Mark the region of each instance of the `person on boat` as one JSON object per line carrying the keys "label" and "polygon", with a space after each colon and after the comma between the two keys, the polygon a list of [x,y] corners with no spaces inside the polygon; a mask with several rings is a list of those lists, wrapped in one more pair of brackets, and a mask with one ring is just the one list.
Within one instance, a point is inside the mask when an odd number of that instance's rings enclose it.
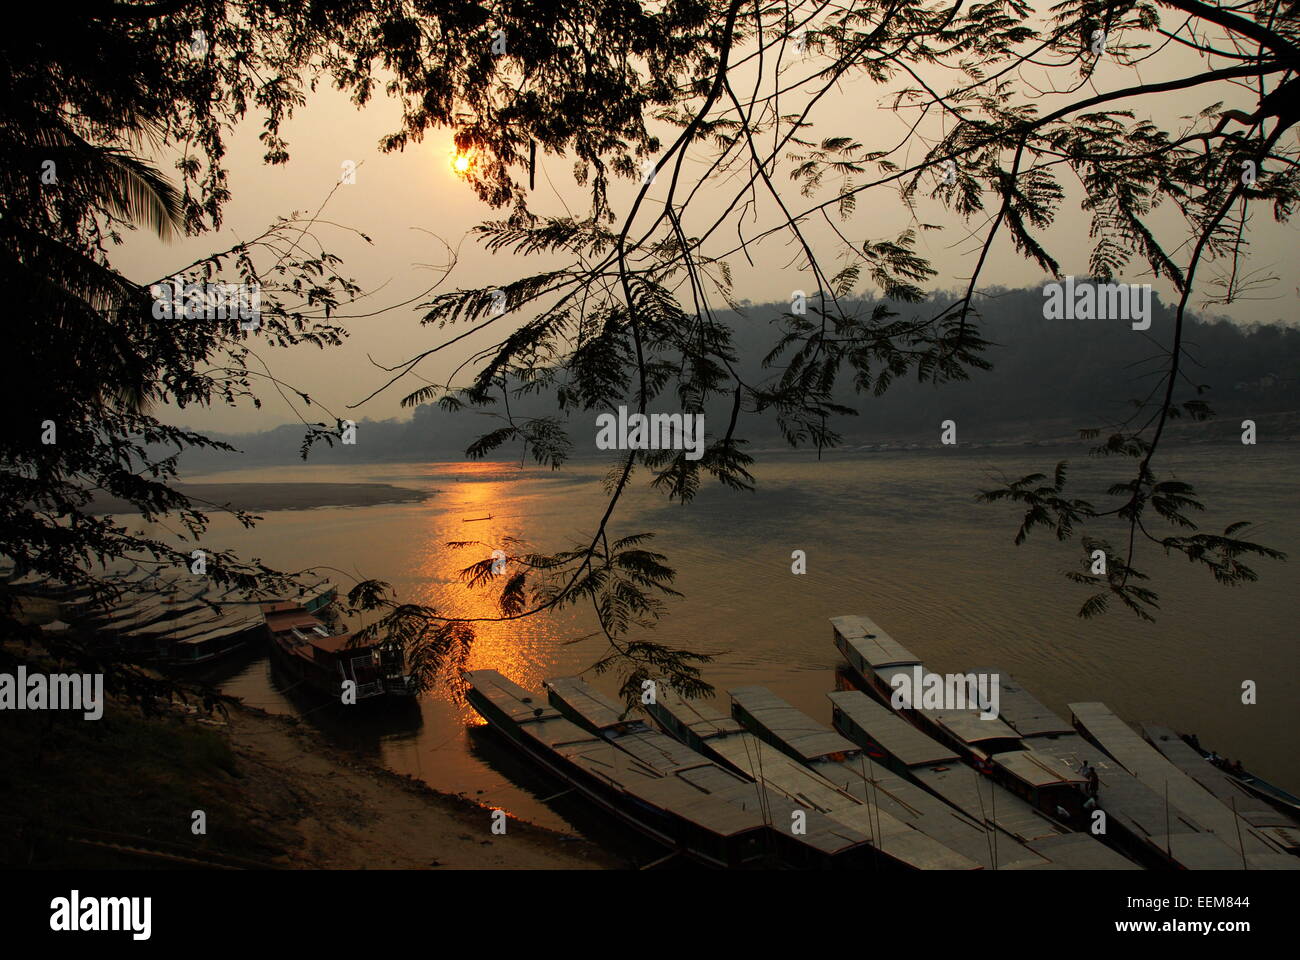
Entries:
{"label": "person on boat", "polygon": [[1087,781],[1087,793],[1094,803],[1099,791],[1099,776],[1095,767],[1089,767],[1086,777]]}
{"label": "person on boat", "polygon": [[1192,733],[1187,735],[1187,743],[1199,752],[1203,752],[1198,737],[1195,733]]}
{"label": "person on boat", "polygon": [[1084,759],[1080,765],[1079,772],[1085,779],[1089,778],[1093,770],[1087,759]]}
{"label": "person on boat", "polygon": [[1243,766],[1239,760],[1231,762],[1230,771],[1236,775],[1240,775],[1244,774],[1244,770]]}

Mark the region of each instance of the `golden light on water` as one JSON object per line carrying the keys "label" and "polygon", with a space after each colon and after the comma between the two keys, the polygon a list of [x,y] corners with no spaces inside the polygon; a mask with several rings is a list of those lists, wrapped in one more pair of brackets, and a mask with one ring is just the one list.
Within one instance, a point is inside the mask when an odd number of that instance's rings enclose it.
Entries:
{"label": "golden light on water", "polygon": [[[472,669],[493,668],[529,689],[540,690],[542,680],[554,674],[556,625],[549,616],[520,620],[494,620],[502,615],[497,602],[504,580],[498,580],[485,588],[471,588],[459,581],[460,570],[489,556],[495,547],[513,555],[525,549],[508,538],[526,535],[530,526],[515,485],[497,478],[503,466],[486,461],[439,465],[439,479],[444,488],[438,508],[427,511],[423,548],[416,558],[422,583],[413,599],[437,607],[441,615],[471,618],[490,618],[473,623],[477,636],[468,666]],[[461,721],[475,726],[484,722],[467,704],[461,712]],[[480,541],[476,545],[457,550],[447,546],[448,541]],[[509,566],[506,574],[513,574],[517,568]]]}

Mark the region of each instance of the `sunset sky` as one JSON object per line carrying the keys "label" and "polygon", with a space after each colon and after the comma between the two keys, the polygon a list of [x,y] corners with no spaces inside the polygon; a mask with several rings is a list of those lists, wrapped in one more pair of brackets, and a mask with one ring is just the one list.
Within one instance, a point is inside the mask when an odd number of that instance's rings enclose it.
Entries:
{"label": "sunset sky", "polygon": [[[391,365],[440,341],[439,330],[419,326],[418,296],[440,278],[449,257],[433,233],[458,250],[459,263],[439,291],[506,283],[563,261],[488,254],[467,233],[478,222],[508,215],[485,206],[452,168],[451,131],[445,130],[399,153],[382,154],[377,143],[400,124],[398,104],[381,95],[359,110],[344,95],[323,86],[285,127],[292,161],[276,168],[262,164],[258,119],[249,117],[230,141],[229,164],[232,196],[221,233],[167,244],[138,231],[113,255],[115,266],[137,282],[159,279],[205,254],[258,234],[276,215],[317,210],[339,178],[345,160],[357,163],[356,183],[340,186],[320,216],[341,226],[320,228],[325,246],[344,257],[343,274],[355,278],[370,295],[341,313],[351,336],[341,349],[259,350],[278,377],[309,393],[341,417],[382,419],[409,416],[398,400],[420,382],[408,379],[360,407],[345,411],[382,382],[382,373],[369,360]],[[905,84],[902,77],[886,89],[856,75],[818,105],[810,137],[853,136],[869,148],[901,144],[915,114],[890,111],[887,92]],[[799,254],[786,235],[751,248],[752,268],[740,254],[729,257],[738,300],[788,301],[794,289],[814,290],[810,276],[795,269]],[[931,287],[952,290],[968,278],[982,239],[983,220],[965,226],[936,202],[923,198],[920,219],[951,229],[920,233],[919,246],[941,272]],[[202,429],[230,432],[261,430],[298,419],[270,388],[262,391],[265,408],[159,411],[165,420]],[[572,159],[538,153],[537,189],[529,201],[536,214],[584,216],[589,203],[585,190],[574,183]],[[856,214],[838,226],[850,240],[890,240],[909,225],[909,216],[891,185],[861,194]],[[1295,225],[1277,226],[1259,204],[1250,237],[1254,247],[1250,269],[1285,278],[1300,268]],[[1295,323],[1300,294],[1284,279],[1249,299],[1206,311],[1241,321]],[[1078,210],[1077,194],[1066,199],[1049,236],[1066,272],[1087,273],[1089,217]],[[1165,52],[1134,71],[1103,65],[1091,82],[1099,92],[1157,79],[1176,64],[1184,74],[1195,61],[1189,53]],[[995,245],[980,286],[1023,286],[1044,281],[1037,267],[1016,254],[1004,233]],[[1149,114],[1158,102],[1167,123],[1225,97],[1221,86],[1145,99],[1138,109]],[[437,381],[464,360],[470,347],[492,344],[508,331],[499,323],[421,366],[421,374]],[[735,191],[730,182],[701,191],[686,218],[687,231],[706,229]],[[832,229],[819,217],[809,221],[806,232],[830,273],[842,266]],[[783,157],[774,180],[793,210],[811,205],[788,176],[794,163]],[[721,252],[737,245],[734,219],[712,236],[705,252]],[[638,184],[620,179],[611,194],[617,214],[625,213]],[[1048,81],[1022,74],[1022,89],[1044,112],[1057,101],[1032,92]],[[765,206],[743,224],[747,236],[772,223],[773,204],[760,197]],[[1135,263],[1123,282],[1150,282]],[[791,94],[782,100],[782,112],[796,110],[800,99]],[[1176,211],[1166,210],[1153,222],[1175,225]],[[692,158],[701,172],[705,147],[697,143]],[[1158,279],[1155,293],[1167,300],[1172,287]],[[650,199],[665,194],[666,176],[650,191]],[[956,84],[955,78],[930,77],[941,89]],[[366,232],[375,242],[367,247],[350,230]],[[1168,334],[1156,326],[1148,333],[1164,344]],[[902,159],[919,159],[919,142]],[[172,173],[169,160],[158,158],[163,171]],[[856,292],[874,292],[864,279]]]}

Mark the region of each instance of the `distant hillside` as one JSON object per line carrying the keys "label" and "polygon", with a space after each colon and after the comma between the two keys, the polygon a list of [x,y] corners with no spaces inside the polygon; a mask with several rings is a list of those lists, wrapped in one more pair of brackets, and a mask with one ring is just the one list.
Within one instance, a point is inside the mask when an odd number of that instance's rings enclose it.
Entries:
{"label": "distant hillside", "polygon": [[[837,391],[839,401],[859,411],[859,416],[842,418],[834,426],[850,445],[937,442],[941,420],[956,419],[961,443],[1027,442],[1073,437],[1079,427],[1098,426],[1123,416],[1129,400],[1150,393],[1172,332],[1172,308],[1154,303],[1150,331],[1138,332],[1125,321],[1044,320],[1041,288],[1005,292],[983,301],[979,331],[994,344],[985,354],[994,369],[973,372],[970,382],[942,385],[897,382],[881,397],[855,394],[846,375]],[[1178,399],[1191,399],[1191,383],[1211,386],[1205,396],[1220,422],[1204,424],[1176,424],[1172,439],[1227,440],[1238,436],[1240,420],[1249,416],[1261,425],[1261,440],[1300,439],[1300,330],[1278,326],[1241,327],[1225,321],[1192,321],[1184,339],[1194,361],[1184,363],[1186,389]],[[448,413],[424,404],[407,420],[359,421],[357,446],[312,447],[312,463],[462,458],[467,445],[500,422],[477,412]],[[302,439],[302,425],[286,425],[258,434],[218,436],[243,451],[239,456],[192,450],[183,466],[192,472],[295,462]],[[728,312],[720,317],[732,325],[743,373],[759,380],[776,374],[761,367],[761,360],[779,336],[776,322],[788,304],[768,304],[748,308],[744,317]],[[754,449],[784,445],[773,418],[745,417],[738,432]],[[595,411],[570,420],[576,456],[594,452],[595,416]],[[524,416],[554,411],[543,398],[520,398],[511,408]],[[730,408],[721,402],[706,410],[706,424],[725,424]],[[896,305],[904,319],[924,308]]]}

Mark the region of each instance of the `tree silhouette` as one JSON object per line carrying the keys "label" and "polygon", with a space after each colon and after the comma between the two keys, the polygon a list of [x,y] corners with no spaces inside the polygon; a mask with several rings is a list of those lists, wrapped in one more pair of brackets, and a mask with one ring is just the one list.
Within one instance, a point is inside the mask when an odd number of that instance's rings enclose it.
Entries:
{"label": "tree silhouette", "polygon": [[[223,162],[227,129],[251,112],[261,116],[267,163],[289,159],[280,127],[319,82],[332,81],[364,106],[380,83],[403,103],[402,123],[383,145],[399,150],[442,125],[475,160],[464,175],[483,200],[510,213],[477,230],[488,249],[517,254],[564,253],[570,265],[503,283],[505,314],[493,288],[436,294],[425,306],[424,323],[464,327],[391,368],[376,393],[412,375],[422,361],[492,324],[509,332],[446,379],[410,392],[405,402],[499,409],[500,425],[468,449],[476,457],[518,441],[542,464],[564,463],[571,419],[625,403],[642,414],[656,401],[689,414],[725,397],[731,415],[697,462],[676,451],[629,451],[609,467],[606,504],[582,548],[521,554],[501,593],[502,619],[589,601],[611,648],[597,667],[620,669],[629,696],[652,673],[699,692],[698,656],[627,635],[656,618],[674,572],[640,532],[611,535],[617,505],[639,470],[671,499],[689,500],[707,476],[740,491],[751,486],[744,425],[770,415],[791,445],[834,446],[836,419],[853,412],[833,397],[838,382],[878,396],[903,377],[943,385],[986,367],[977,304],[987,258],[1000,236],[1040,270],[1062,274],[1053,227],[1073,193],[1089,223],[1093,279],[1167,278],[1179,296],[1159,384],[1127,420],[1096,429],[1096,453],[1133,459],[1132,479],[1084,500],[1069,488],[1066,464],[984,493],[1024,506],[1021,538],[1040,524],[1083,547],[1088,616],[1114,598],[1144,617],[1158,599],[1135,564],[1142,540],[1183,555],[1229,585],[1255,578],[1242,555],[1281,556],[1239,537],[1240,523],[1215,536],[1197,531],[1188,513],[1202,507],[1193,486],[1160,474],[1156,456],[1169,419],[1210,415],[1182,366],[1188,305],[1197,289],[1230,301],[1255,280],[1243,267],[1252,210],[1286,221],[1295,202],[1296,8],[1280,3],[1064,1],[1042,15],[1021,2],[878,0],[854,5],[696,0],[661,5],[517,2],[498,5],[371,2],[311,6],[203,1],[97,5],[45,35],[4,41],[11,102],[0,125],[5,204],[0,230],[19,334],[7,400],[24,411],[37,396],[48,410],[4,439],[0,551],[40,574],[111,591],[85,561],[142,554],[177,564],[177,550],[84,513],[87,490],[96,486],[136,503],[148,518],[176,511],[193,537],[207,518],[171,487],[176,458],[148,463],[145,445],[203,446],[211,440],[165,426],[147,413],[148,403],[204,404],[252,399],[258,378],[287,395],[240,330],[156,321],[147,292],[111,271],[105,245],[130,223],[200,232],[218,225],[228,192]],[[281,219],[257,240],[194,263],[187,274],[211,279],[227,268],[270,291],[261,337],[272,346],[339,342],[338,308],[359,292],[315,239],[313,219]],[[719,307],[744,310],[733,296],[730,263],[776,241],[789,243],[810,294],[775,333],[764,378],[742,375]],[[383,584],[366,580],[349,594],[352,608],[386,611],[371,627],[406,640],[427,679],[456,666],[473,637],[473,621],[394,602]],[[897,143],[866,145],[837,131],[814,136],[818,113],[846,80],[866,81],[909,127]],[[966,219],[977,256],[965,292],[935,306],[922,289],[937,271],[917,246],[931,210]],[[535,216],[525,188],[537,151],[574,157],[591,204],[581,216]],[[863,201],[890,189],[913,221],[895,236],[874,236],[856,220]],[[136,154],[144,141],[181,151],[177,196]],[[222,553],[208,569],[238,586],[265,582],[275,571]],[[38,179],[44,149],[82,166],[55,189]],[[1169,95],[1199,98],[1200,112],[1169,122],[1148,114]],[[552,397],[552,415],[513,416],[509,399],[526,393]],[[608,188],[616,177],[643,180],[626,211],[615,211]],[[337,422],[310,425],[302,448],[337,434]],[[37,422],[56,422],[60,442],[41,445]],[[704,193],[723,201],[721,215],[699,216]],[[850,297],[865,282],[879,295],[868,308]],[[1135,81],[1116,87],[1098,74],[1101,64]],[[828,247],[810,234],[816,220],[839,239]],[[464,571],[470,583],[494,583],[478,563]],[[1105,574],[1092,573],[1095,550],[1105,554]]]}
{"label": "tree silhouette", "polygon": [[[1002,236],[1028,261],[1056,277],[1063,273],[1050,232],[1072,192],[1090,223],[1092,280],[1167,278],[1179,297],[1159,382],[1124,421],[1081,430],[1096,455],[1133,459],[1132,478],[1086,499],[1070,492],[1068,463],[981,493],[985,501],[1013,501],[1025,511],[1017,543],[1042,524],[1082,548],[1083,571],[1065,575],[1093,589],[1079,615],[1100,614],[1113,598],[1144,619],[1159,601],[1137,564],[1141,541],[1181,554],[1229,586],[1256,579],[1243,557],[1283,558],[1280,552],[1241,538],[1247,524],[1233,523],[1220,535],[1199,531],[1189,514],[1204,508],[1192,484],[1158,473],[1156,455],[1170,419],[1207,419],[1213,413],[1183,369],[1188,304],[1198,287],[1230,302],[1251,282],[1243,268],[1251,210],[1262,205],[1279,221],[1288,220],[1296,196],[1295,149],[1286,136],[1297,119],[1296,8],[1276,2],[1246,4],[1065,2],[1045,17],[1018,3],[747,4],[736,0],[721,6],[707,76],[681,88],[679,100],[658,115],[681,131],[652,160],[667,189],[644,182],[625,214],[615,217],[596,194],[587,217],[534,216],[517,190],[511,215],[477,228],[486,248],[522,255],[544,252],[567,254],[572,264],[503,284],[511,332],[468,362],[470,384],[424,384],[403,401],[497,410],[501,424],[466,450],[474,458],[516,440],[539,462],[559,466],[569,452],[568,417],[626,403],[643,414],[652,402],[696,413],[713,397],[729,397],[731,414],[697,463],[680,452],[630,451],[610,467],[608,500],[585,552],[563,556],[573,568],[558,588],[548,575],[532,585],[533,563],[503,586],[503,616],[528,616],[578,592],[591,593],[606,633],[617,637],[623,606],[587,579],[615,563],[605,541],[615,506],[639,466],[670,499],[689,500],[706,475],[741,491],[750,485],[742,424],[770,413],[791,445],[834,446],[834,419],[854,412],[833,399],[838,382],[878,396],[904,376],[942,385],[986,367],[976,302],[988,254]],[[736,369],[728,328],[715,309],[746,310],[733,296],[728,262],[775,238],[789,243],[812,292],[805,312],[791,309],[767,359],[769,377],[749,380]],[[817,105],[848,78],[866,78],[910,125],[900,141],[884,150],[841,135],[812,137]],[[965,291],[935,307],[920,286],[937,272],[916,246],[926,209],[946,210],[968,221],[978,254]],[[426,325],[503,326],[487,289],[444,292],[427,304]],[[889,188],[912,214],[913,225],[892,238],[850,238],[863,197]],[[1205,108],[1172,124],[1148,116],[1162,96],[1201,96]],[[554,415],[517,417],[509,399],[544,392],[554,398]],[[445,338],[389,370],[385,390],[453,341]],[[1104,62],[1137,82],[1098,89],[1097,68]],[[808,233],[812,220],[825,221],[840,240],[830,251]],[[865,279],[880,298],[867,308],[849,298]],[[649,667],[623,664],[630,697]],[[725,212],[701,218],[699,197],[708,192]],[[1137,70],[1151,59],[1167,79],[1143,81]],[[1199,63],[1161,56],[1167,49],[1196,52]],[[1172,227],[1158,215],[1163,205],[1182,215]],[[799,190],[778,186],[780,166]],[[1103,535],[1109,525],[1119,536],[1117,549]]]}

